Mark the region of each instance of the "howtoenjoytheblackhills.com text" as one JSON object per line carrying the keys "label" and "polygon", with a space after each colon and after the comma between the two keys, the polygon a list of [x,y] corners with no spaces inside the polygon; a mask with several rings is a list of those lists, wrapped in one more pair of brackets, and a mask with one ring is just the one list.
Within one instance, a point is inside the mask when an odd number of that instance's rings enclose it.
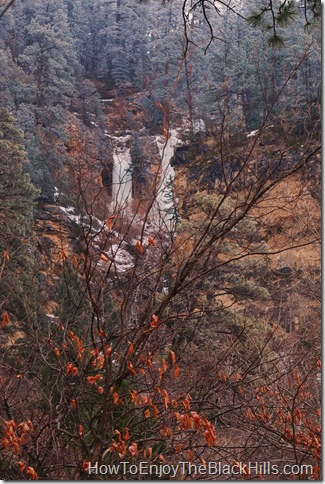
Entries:
{"label": "howtoenjoytheblackhills.com text", "polygon": [[182,461],[176,464],[154,464],[144,461],[133,463],[126,461],[122,461],[117,464],[105,464],[97,462],[85,462],[84,469],[89,475],[94,474],[100,476],[108,475],[115,476],[121,475],[126,476],[131,479],[137,476],[152,476],[160,478],[178,478],[184,475],[191,475],[192,477],[213,476],[217,477],[228,476],[271,476],[282,475],[286,476],[295,475],[305,476],[312,475],[314,466],[306,464],[299,465],[295,464],[290,464],[279,466],[268,461],[262,462],[237,462],[234,464],[226,464],[214,461],[206,462],[206,464],[196,464],[186,461]]}

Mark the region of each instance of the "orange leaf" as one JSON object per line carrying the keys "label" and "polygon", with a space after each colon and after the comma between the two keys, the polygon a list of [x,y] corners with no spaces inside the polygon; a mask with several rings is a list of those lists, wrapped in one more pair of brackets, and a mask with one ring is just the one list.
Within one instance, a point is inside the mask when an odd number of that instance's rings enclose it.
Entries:
{"label": "orange leaf", "polygon": [[132,342],[129,342],[128,354],[131,355],[134,353],[134,347]]}
{"label": "orange leaf", "polygon": [[168,130],[164,128],[163,130],[163,134],[166,140],[168,139]]}
{"label": "orange leaf", "polygon": [[173,434],[171,428],[165,425],[160,429],[159,433],[164,437],[166,437],[171,438]]}
{"label": "orange leaf", "polygon": [[101,253],[99,257],[99,259],[105,262],[109,262],[109,260],[107,256],[103,253]]}
{"label": "orange leaf", "polygon": [[115,215],[112,215],[108,217],[105,221],[107,228],[110,231],[112,228],[115,217]]}
{"label": "orange leaf", "polygon": [[104,392],[104,388],[100,386],[97,388],[97,390],[99,394],[103,394]]}
{"label": "orange leaf", "polygon": [[19,473],[20,472],[22,473],[25,468],[25,463],[22,461],[20,461],[16,464],[18,464]]}
{"label": "orange leaf", "polygon": [[158,416],[158,410],[156,406],[154,405],[152,405],[152,407],[154,414],[154,418],[157,418]]}
{"label": "orange leaf", "polygon": [[172,363],[172,365],[175,365],[176,361],[176,355],[174,351],[170,350],[170,354]]}
{"label": "orange leaf", "polygon": [[54,347],[54,352],[56,355],[57,356],[61,355],[60,354],[60,350],[56,347],[55,349]]}
{"label": "orange leaf", "polygon": [[65,250],[63,250],[65,249],[61,250],[61,254],[64,259],[68,260],[68,256]]}
{"label": "orange leaf", "polygon": [[112,397],[113,395],[113,403],[116,404],[119,402],[119,396],[117,392],[113,392]]}
{"label": "orange leaf", "polygon": [[75,399],[73,399],[71,400],[71,404],[75,409],[77,407],[77,403]]}
{"label": "orange leaf", "polygon": [[29,475],[32,480],[38,480],[38,476],[36,472],[33,467],[27,467],[26,470],[26,474]]}
{"label": "orange leaf", "polygon": [[142,253],[143,251],[143,247],[140,241],[137,241],[136,244],[136,246],[139,252]]}
{"label": "orange leaf", "polygon": [[149,244],[153,246],[156,246],[156,244],[151,236],[148,236],[147,239]]}
{"label": "orange leaf", "polygon": [[186,411],[190,410],[190,397],[186,397],[182,402],[183,405],[185,410]]}
{"label": "orange leaf", "polygon": [[10,443],[8,439],[4,438],[3,437],[2,441],[1,441],[6,451],[7,449],[8,451],[8,449],[10,445]]}
{"label": "orange leaf", "polygon": [[78,432],[79,435],[82,435],[83,433],[83,426],[81,425],[79,425]]}
{"label": "orange leaf", "polygon": [[158,323],[158,318],[159,320],[158,315],[157,317],[154,313],[152,316],[152,320],[150,324],[151,327],[153,328],[157,327]]}
{"label": "orange leaf", "polygon": [[177,378],[178,378],[180,371],[179,367],[180,366],[176,365],[174,367],[174,377]]}
{"label": "orange leaf", "polygon": [[163,373],[165,373],[167,369],[167,363],[165,359],[162,359],[162,369]]}
{"label": "orange leaf", "polygon": [[168,407],[169,402],[170,404],[170,399],[168,393],[164,388],[161,392],[162,398],[163,396],[164,405],[167,410]]}
{"label": "orange leaf", "polygon": [[78,265],[78,261],[75,255],[73,255],[73,266],[76,268]]}
{"label": "orange leaf", "polygon": [[111,346],[106,346],[105,351],[105,355],[108,359],[110,357],[112,350]]}
{"label": "orange leaf", "polygon": [[1,327],[3,327],[10,322],[10,319],[7,311],[6,311],[3,316],[1,324]]}
{"label": "orange leaf", "polygon": [[127,363],[127,366],[130,372],[134,375],[136,374],[136,370],[135,372],[133,365],[129,360]]}
{"label": "orange leaf", "polygon": [[125,428],[123,432],[123,440],[126,441],[130,439],[130,433],[128,428]]}
{"label": "orange leaf", "polygon": [[253,420],[257,419],[256,418],[252,411],[250,410],[248,410],[246,416],[248,419],[249,420],[253,421]]}
{"label": "orange leaf", "polygon": [[78,372],[78,368],[76,367],[71,363],[70,363],[66,365],[66,373],[69,374],[76,375]]}
{"label": "orange leaf", "polygon": [[129,451],[132,456],[133,457],[137,457],[138,453],[138,448],[136,443],[132,443],[128,448]]}
{"label": "orange leaf", "polygon": [[90,384],[88,385],[93,385],[96,381],[94,376],[87,376],[87,382]]}
{"label": "orange leaf", "polygon": [[216,440],[216,438],[213,426],[211,425],[212,426],[205,430],[204,435],[206,441],[209,446],[213,446],[215,444]]}
{"label": "orange leaf", "polygon": [[151,409],[147,409],[146,411],[145,409],[144,415],[146,418],[150,418],[151,415],[150,410]]}
{"label": "orange leaf", "polygon": [[134,389],[131,393],[131,399],[134,404],[135,405],[136,405],[138,394],[139,393],[135,390]]}
{"label": "orange leaf", "polygon": [[95,382],[103,379],[102,376],[98,375],[94,375],[96,376],[88,376],[87,378],[87,382],[92,385],[96,383]]}

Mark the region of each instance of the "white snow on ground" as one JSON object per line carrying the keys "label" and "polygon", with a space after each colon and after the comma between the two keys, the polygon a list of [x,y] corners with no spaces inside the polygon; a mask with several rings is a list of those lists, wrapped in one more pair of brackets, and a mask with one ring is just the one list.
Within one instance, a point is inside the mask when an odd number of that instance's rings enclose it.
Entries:
{"label": "white snow on ground", "polygon": [[59,201],[60,195],[62,195],[62,194],[56,186],[54,186],[54,201],[57,202]]}
{"label": "white snow on ground", "polygon": [[203,119],[199,119],[194,121],[193,122],[193,131],[194,133],[205,132],[206,130],[206,128],[205,123]]}
{"label": "white snow on ground", "polygon": [[[68,218],[72,221],[80,225],[87,227],[91,226],[90,225],[89,221],[90,223],[89,217],[85,216],[83,220],[81,216],[79,215],[75,215],[75,208],[73,207],[68,207],[58,206],[58,208],[62,211],[67,214]],[[106,229],[104,222],[94,216],[91,217],[92,223],[92,231],[99,232],[105,227],[105,231]],[[88,223],[85,222],[88,221]]]}
{"label": "white snow on ground", "polygon": [[69,219],[74,222],[78,224],[82,223],[81,222],[81,217],[73,214],[70,212],[74,212],[74,208],[72,207],[67,207],[59,206],[59,209],[65,213],[66,213]]}
{"label": "white snow on ground", "polygon": [[257,135],[259,131],[258,128],[257,130],[254,130],[247,134],[247,138],[258,136]]}
{"label": "white snow on ground", "polygon": [[[103,252],[109,260],[113,262],[117,272],[125,272],[131,269],[134,264],[132,255],[128,251],[123,248],[128,246],[127,242],[123,241],[122,240],[121,244],[112,244],[110,248]],[[70,220],[80,225],[82,223],[81,218],[82,217],[72,214],[76,210],[72,207],[65,207],[59,206],[60,210],[66,214]],[[93,216],[92,219],[92,224],[95,220],[98,225],[98,231],[102,231],[103,226],[106,231],[107,229],[103,221]],[[93,240],[93,246],[100,250],[100,243],[97,243],[97,236]],[[122,238],[121,234],[115,231],[111,231],[111,234],[118,239]],[[101,260],[99,260],[98,264],[104,267],[108,263]],[[138,240],[132,240],[134,246]],[[97,234],[97,230],[94,228],[92,231],[93,234],[93,230]],[[89,227],[89,224],[83,224],[85,226]],[[55,317],[52,315],[46,315],[49,317]]]}
{"label": "white snow on ground", "polygon": [[119,266],[119,271],[123,272],[133,267],[133,258],[130,253],[120,247],[116,244],[112,244],[111,249],[111,253],[114,259],[114,263]]}

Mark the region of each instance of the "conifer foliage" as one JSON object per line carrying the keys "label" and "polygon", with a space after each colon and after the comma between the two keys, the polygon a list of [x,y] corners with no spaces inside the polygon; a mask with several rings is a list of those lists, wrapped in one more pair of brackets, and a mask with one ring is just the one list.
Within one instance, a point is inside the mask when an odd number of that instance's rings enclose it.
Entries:
{"label": "conifer foliage", "polygon": [[1,289],[0,302],[2,310],[13,311],[17,318],[24,316],[24,302],[28,297],[32,265],[32,234],[33,206],[37,191],[31,184],[26,170],[27,158],[23,143],[23,132],[17,128],[17,124],[14,118],[6,108],[0,108],[0,197],[1,215],[0,219],[1,281]]}

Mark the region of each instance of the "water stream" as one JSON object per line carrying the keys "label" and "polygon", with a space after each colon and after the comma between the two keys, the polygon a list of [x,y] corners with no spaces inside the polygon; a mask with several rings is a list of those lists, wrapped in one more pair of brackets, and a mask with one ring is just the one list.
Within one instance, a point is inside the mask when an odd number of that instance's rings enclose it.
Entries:
{"label": "water stream", "polygon": [[175,149],[176,147],[181,145],[181,141],[178,137],[178,131],[175,129],[171,129],[167,140],[160,136],[156,138],[158,148],[161,159],[161,172],[158,183],[156,199],[153,208],[154,220],[157,225],[163,226],[169,230],[171,230],[175,222],[173,215],[175,209],[173,193],[173,184],[175,173],[174,169],[171,165],[171,161],[174,155]]}
{"label": "water stream", "polygon": [[[173,215],[175,208],[173,194],[173,184],[175,173],[173,168],[170,162],[174,155],[175,148],[181,145],[181,141],[178,137],[178,131],[175,129],[171,129],[167,140],[162,136],[156,136],[155,141],[158,148],[161,161],[156,179],[156,185],[154,189],[155,198],[150,215],[151,222],[156,226],[165,230],[171,230],[174,224]],[[112,142],[113,154],[112,194],[112,198],[114,205],[124,209],[129,206],[132,199],[132,163],[130,149],[131,135],[127,135],[121,137],[109,136]]]}
{"label": "water stream", "polygon": [[132,200],[132,163],[129,143],[132,136],[128,135],[127,136],[119,137],[110,136],[113,148],[113,159],[114,161],[112,177],[112,198],[114,203],[122,207],[128,205]]}

